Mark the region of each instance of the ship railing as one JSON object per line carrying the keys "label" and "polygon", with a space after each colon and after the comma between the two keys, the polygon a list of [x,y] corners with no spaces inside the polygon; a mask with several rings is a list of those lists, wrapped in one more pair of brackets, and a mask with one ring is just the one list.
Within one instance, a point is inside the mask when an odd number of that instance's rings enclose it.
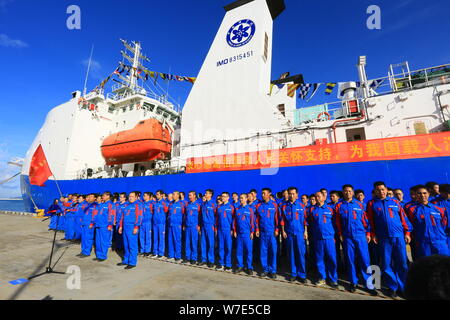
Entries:
{"label": "ship railing", "polygon": [[[407,70],[406,72],[398,73],[389,72],[389,76],[372,79],[367,82],[369,89],[369,98],[371,97],[409,90],[417,89],[444,84],[450,84],[450,64],[436,66],[412,71]],[[307,107],[294,110],[293,119],[294,125],[309,123],[319,122],[327,120],[334,120],[348,118],[360,114],[361,109],[363,102],[362,98],[356,100],[340,101]]]}
{"label": "ship railing", "polygon": [[139,95],[145,96],[159,101],[163,101],[161,97],[156,95],[155,94],[146,92],[145,95],[142,91],[141,93],[137,92],[128,92],[124,93],[108,93],[106,97],[114,101],[118,101],[126,99],[132,96]]}
{"label": "ship railing", "polygon": [[138,94],[155,100],[161,103],[178,112],[180,111],[179,108],[167,100],[167,98],[163,95],[158,95],[151,92],[145,92],[145,95],[143,92],[139,93],[129,92],[125,92],[127,93],[108,93],[107,96],[108,99],[118,102],[118,101],[127,99]]}
{"label": "ship railing", "polygon": [[382,81],[382,84],[376,89],[371,91],[371,96],[383,94],[388,94],[397,92],[423,88],[443,84],[450,83],[450,64],[446,64],[437,66],[410,71],[407,66],[407,70],[401,73],[394,73],[392,68],[387,77],[372,79],[368,81],[369,87],[370,84]]}
{"label": "ship railing", "polygon": [[104,90],[102,89],[96,89],[86,94],[84,97],[86,100],[90,100],[95,98],[98,97],[103,98]]}
{"label": "ship railing", "polygon": [[342,119],[354,117],[361,114],[362,102],[363,101],[356,99],[352,100],[340,101],[330,103],[326,103],[319,105],[297,109],[293,111],[293,121],[294,126],[297,126],[303,124]]}
{"label": "ship railing", "polygon": [[94,172],[88,173],[88,170],[84,169],[74,172],[68,176],[73,178],[77,180],[92,179],[120,178],[143,176],[160,175],[177,174],[184,173],[186,169],[185,161],[181,160],[170,160],[160,165],[153,169],[129,171],[125,171],[121,169],[107,170],[99,170]]}

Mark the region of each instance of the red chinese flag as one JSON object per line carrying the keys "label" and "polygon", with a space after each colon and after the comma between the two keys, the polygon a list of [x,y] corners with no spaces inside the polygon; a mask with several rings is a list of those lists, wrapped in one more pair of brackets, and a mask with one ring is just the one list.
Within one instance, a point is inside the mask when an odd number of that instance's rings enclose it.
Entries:
{"label": "red chinese flag", "polygon": [[53,175],[50,169],[43,150],[41,145],[39,145],[34,154],[31,161],[30,166],[29,174],[30,184],[34,185],[43,186],[46,181],[47,181],[49,177]]}

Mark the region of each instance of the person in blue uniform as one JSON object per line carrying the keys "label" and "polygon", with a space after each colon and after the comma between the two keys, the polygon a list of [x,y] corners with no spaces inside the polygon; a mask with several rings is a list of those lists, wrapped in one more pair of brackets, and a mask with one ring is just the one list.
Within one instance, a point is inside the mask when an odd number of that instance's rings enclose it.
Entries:
{"label": "person in blue uniform", "polygon": [[409,208],[409,207],[413,206],[417,204],[417,190],[416,190],[418,186],[416,185],[417,186],[413,186],[409,189],[410,197],[411,200],[403,205],[404,211],[406,212]]}
{"label": "person in blue uniform", "polygon": [[156,191],[156,200],[153,206],[153,254],[160,258],[164,256],[165,246],[166,224],[167,215],[169,208],[168,204],[163,197],[165,193],[161,190]]}
{"label": "person in blue uniform", "polygon": [[152,195],[151,192],[144,192],[143,197],[143,201],[142,205],[143,209],[143,215],[142,224],[139,230],[139,253],[145,256],[149,256],[151,251],[152,239],[152,220],[153,204],[151,200]]}
{"label": "person in blue uniform", "polygon": [[301,197],[301,202],[304,206],[305,208],[307,207],[309,203],[308,201],[309,199],[307,194],[303,194]]}
{"label": "person in blue uniform", "polygon": [[183,229],[185,232],[185,258],[184,262],[189,261],[191,265],[197,264],[198,256],[198,238],[200,231],[199,216],[201,213],[201,205],[197,202],[196,191],[190,191],[188,195],[189,201],[190,201],[186,208],[186,213],[184,217]]}
{"label": "person in blue uniform", "polygon": [[427,182],[425,185],[430,195],[429,197],[429,201],[433,201],[440,197],[440,186],[437,182],[429,181],[431,182]]}
{"label": "person in blue uniform", "polygon": [[182,223],[186,208],[180,198],[180,193],[177,191],[173,191],[173,202],[169,206],[168,216],[169,228],[168,254],[168,258],[177,261],[181,260],[181,251]]}
{"label": "person in blue uniform", "polygon": [[[344,268],[344,265],[341,248],[343,245],[339,237],[336,232],[335,238],[336,258],[338,270],[338,272],[342,272]],[[336,190],[332,190],[329,195],[330,199],[330,200],[327,204],[334,210],[337,204],[341,201],[341,197],[340,192]],[[333,218],[333,225],[335,230],[337,230],[336,224]]]}
{"label": "person in blue uniform", "polygon": [[326,188],[321,188],[320,191],[324,195],[325,199],[325,204],[326,204],[331,200],[328,197],[328,192]]}
{"label": "person in blue uniform", "polygon": [[[411,200],[408,202],[403,204],[403,208],[405,212],[406,214],[412,206],[416,206],[418,204],[417,199],[417,187],[420,185],[416,185],[409,188],[410,198]],[[411,256],[413,261],[415,261],[417,257],[416,258],[416,254],[417,250],[413,249],[416,247],[415,241],[416,240],[412,237],[409,245],[411,249]]]}
{"label": "person in blue uniform", "polygon": [[394,189],[390,188],[388,188],[388,195],[387,193],[388,198],[394,198]]}
{"label": "person in blue uniform", "polygon": [[140,191],[136,191],[136,193],[137,201],[141,204],[143,204],[143,200],[141,196],[141,192]]}
{"label": "person in blue uniform", "polygon": [[310,208],[308,215],[308,225],[311,232],[313,243],[314,243],[313,248],[315,255],[316,266],[320,277],[317,283],[317,285],[321,286],[325,284],[325,280],[328,280],[329,285],[334,288],[338,287],[337,281],[338,281],[336,256],[335,239],[335,230],[333,224],[333,217],[334,213],[332,208],[325,203],[325,195],[321,192],[316,192],[315,194],[316,204]]}
{"label": "person in blue uniform", "polygon": [[65,208],[65,218],[66,222],[65,235],[65,240],[69,241],[73,241],[75,238],[75,219],[76,203],[71,200],[66,201],[67,206]]}
{"label": "person in blue uniform", "polygon": [[75,213],[75,224],[74,222],[75,230],[75,240],[81,240],[82,232],[81,224],[83,219],[84,211],[86,208],[88,204],[85,200],[85,196],[83,195],[79,195],[78,198],[78,202],[76,206]]}
{"label": "person in blue uniform", "polygon": [[270,200],[271,192],[271,188],[262,188],[262,201],[256,205],[256,215],[259,232],[256,232],[256,236],[260,238],[260,259],[263,270],[260,276],[263,277],[267,276],[272,279],[276,279],[277,267],[277,238],[279,234],[279,208],[275,201]]}
{"label": "person in blue uniform", "polygon": [[[260,251],[260,238],[256,236],[256,231],[255,234],[253,241],[253,259],[258,260],[260,260],[260,255],[259,257]],[[256,191],[253,192],[251,191],[247,193],[248,203],[249,206],[252,207],[256,218],[256,206],[259,202],[260,201],[255,198]]]}
{"label": "person in blue uniform", "polygon": [[124,248],[124,254],[122,262],[121,262],[116,265],[121,266],[126,265],[125,269],[131,269],[137,266],[138,246],[138,239],[139,229],[142,223],[142,204],[138,201],[137,192],[130,192],[127,205],[123,209],[121,213],[121,217],[119,230],[119,234],[123,234]]}
{"label": "person in blue uniform", "polygon": [[111,193],[109,191],[102,193],[102,203],[98,204],[97,210],[93,214],[93,219],[90,227],[95,228],[95,250],[96,258],[94,258],[94,262],[95,261],[101,262],[106,260],[108,255],[108,251],[112,233],[115,221],[115,208],[111,200]]}
{"label": "person in blue uniform", "polygon": [[442,200],[446,200],[447,199],[450,192],[450,185],[448,184],[441,184],[439,185],[440,195],[433,200],[429,200],[430,202],[432,201],[433,203],[438,202]]}
{"label": "person in blue uniform", "polygon": [[247,195],[248,201],[248,205],[252,207],[255,212],[256,212],[256,206],[259,202],[260,201],[256,199],[255,194],[256,193],[250,192]]}
{"label": "person in blue uniform", "polygon": [[413,226],[412,236],[415,240],[416,247],[415,247],[417,259],[418,258],[435,254],[444,255],[449,255],[446,232],[448,225],[445,209],[429,202],[429,192],[425,186],[419,186],[417,189],[417,200],[418,204],[409,208],[407,214]]}
{"label": "person in blue uniform", "polygon": [[301,283],[306,283],[306,240],[308,236],[305,210],[305,206],[298,200],[298,189],[295,187],[291,187],[287,190],[289,199],[283,206],[281,211],[282,215],[280,223],[283,238],[287,240],[287,249],[290,265],[290,274],[289,281],[292,282],[297,280]]}
{"label": "person in blue uniform", "polygon": [[57,230],[58,220],[59,220],[59,216],[62,212],[61,208],[58,203],[60,202],[58,201],[60,200],[56,199],[52,202],[54,203],[47,209],[47,214],[51,215],[50,216],[49,230]]}
{"label": "person in blue uniform", "polygon": [[[435,204],[440,207],[445,209],[446,218],[448,224],[450,220],[450,185],[446,184],[445,184],[441,186],[440,185],[441,195],[441,196],[433,201],[433,204]],[[450,250],[450,226],[447,226],[446,232],[447,238],[447,242],[449,250]]]}
{"label": "person in blue uniform", "polygon": [[[307,228],[308,237],[307,250],[307,263],[308,269],[314,270],[316,269],[315,254],[314,245],[314,241],[312,241],[312,237],[311,228]],[[317,204],[316,199],[314,194],[312,194],[308,196],[308,204],[306,205],[305,212],[307,216],[308,216],[313,207]]]}
{"label": "person in blue uniform", "polygon": [[208,264],[206,265],[210,268],[212,268],[215,262],[215,255],[214,251],[215,245],[215,226],[216,220],[217,206],[213,199],[214,191],[208,188],[205,193],[205,202],[202,203],[200,223],[201,229],[201,261],[200,265]]}
{"label": "person in blue uniform", "polygon": [[[68,198],[63,196],[64,197],[61,197],[59,204],[60,207],[62,212],[60,216],[59,215],[58,227],[58,231],[64,231],[65,233],[66,227],[66,209],[71,205],[66,202],[68,202]],[[65,240],[65,238],[61,239],[64,240]]]}
{"label": "person in blue uniform", "polygon": [[89,257],[91,253],[94,241],[94,230],[91,226],[94,213],[97,209],[98,204],[95,201],[95,195],[92,193],[87,196],[86,200],[88,203],[83,213],[81,224],[82,233],[81,240],[81,253],[76,256],[83,258]]}
{"label": "person in blue uniform", "polygon": [[232,194],[232,198],[230,202],[234,207],[235,207],[239,206],[240,202],[239,200],[239,196],[237,192],[233,192]]}
{"label": "person in blue uniform", "polygon": [[363,190],[362,189],[358,189],[356,190],[355,191],[355,199],[359,201],[359,202],[363,204],[364,208],[365,211],[366,209],[367,204],[365,200],[365,195]]}
{"label": "person in blue uniform", "polygon": [[340,239],[343,244],[344,256],[348,274],[348,279],[350,283],[349,290],[352,293],[356,291],[356,287],[358,283],[357,270],[362,275],[366,287],[372,295],[378,295],[372,283],[368,283],[368,280],[371,275],[369,271],[370,263],[369,249],[368,244],[371,240],[370,230],[370,226],[363,204],[354,198],[354,189],[352,185],[344,185],[342,190],[343,192],[343,199],[336,205],[335,210],[336,222],[338,234]]}
{"label": "person in blue uniform", "polygon": [[157,201],[156,196],[156,195],[151,192],[150,193],[151,197],[150,195],[151,213],[152,217],[151,218],[151,240],[150,238],[151,246],[149,256],[154,257],[158,256],[153,252],[157,249],[154,248],[154,240],[153,231],[154,229],[153,224],[153,220],[154,206]]}
{"label": "person in blue uniform", "polygon": [[115,225],[114,228],[114,249],[116,252],[120,252],[124,250],[123,243],[123,234],[119,234],[120,223],[123,209],[127,206],[128,202],[127,201],[127,194],[123,192],[119,194],[119,200],[115,203],[116,219]]}
{"label": "person in blue uniform", "polygon": [[334,190],[330,192],[330,200],[327,204],[334,210],[335,206],[339,203],[340,199],[340,195],[338,191]]}
{"label": "person in blue uniform", "polygon": [[216,270],[222,270],[225,266],[225,270],[230,270],[232,266],[231,261],[232,242],[233,228],[233,221],[234,213],[235,209],[233,205],[229,202],[230,196],[228,192],[223,192],[221,196],[222,203],[218,206],[217,211],[216,219],[215,232],[217,236],[218,245],[219,261],[217,265]]}
{"label": "person in blue uniform", "polygon": [[[235,207],[235,213],[233,223],[233,234],[237,241],[236,246],[236,252],[237,268],[232,272],[238,273],[244,270],[246,274],[253,275],[253,243],[254,233],[257,231],[256,226],[256,217],[253,208],[247,204],[248,200],[248,197],[246,193],[242,193],[239,197],[241,203]],[[244,266],[244,251],[245,253],[245,269]]]}
{"label": "person in blue uniform", "polygon": [[410,235],[412,227],[400,203],[397,199],[387,197],[387,188],[384,182],[376,182],[374,185],[374,191],[375,195],[374,199],[370,200],[367,205],[367,216],[369,220],[371,228],[371,236],[374,242],[379,245],[381,264],[381,268],[386,286],[389,288],[386,294],[392,297],[397,297],[397,291],[403,291],[408,270],[407,261],[406,244],[410,243],[411,239]]}
{"label": "person in blue uniform", "polygon": [[312,207],[314,207],[317,203],[316,199],[315,194],[311,194],[310,196],[309,194],[309,201],[307,206],[306,207],[308,213],[310,211]]}
{"label": "person in blue uniform", "polygon": [[201,193],[197,193],[197,200],[196,200],[202,207],[203,202],[206,200],[203,194]]}
{"label": "person in blue uniform", "polygon": [[406,203],[404,201],[404,194],[402,189],[398,188],[397,188],[395,189],[394,190],[394,195],[397,200],[399,200],[399,201],[403,208]]}
{"label": "person in blue uniform", "polygon": [[186,192],[180,192],[180,199],[185,207],[187,208],[188,203],[189,205],[189,201],[187,198],[186,200],[185,193]]}
{"label": "person in blue uniform", "polygon": [[252,189],[251,188],[250,193],[252,193],[253,197],[253,200],[257,202],[258,203],[262,201],[258,196],[257,190],[256,189]]}
{"label": "person in blue uniform", "polygon": [[[279,204],[279,207],[283,206],[283,205],[288,203],[290,202],[289,191],[288,189],[282,191],[282,198]],[[298,194],[297,197],[298,199]]]}

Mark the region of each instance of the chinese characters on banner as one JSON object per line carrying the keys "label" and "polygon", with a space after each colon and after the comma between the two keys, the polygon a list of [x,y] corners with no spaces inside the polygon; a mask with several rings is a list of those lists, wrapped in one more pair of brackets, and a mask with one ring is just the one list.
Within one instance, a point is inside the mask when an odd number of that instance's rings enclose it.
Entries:
{"label": "chinese characters on banner", "polygon": [[387,160],[422,158],[450,156],[450,132],[381,139],[302,147],[286,149],[274,150],[215,156],[200,158],[188,158],[186,172],[190,173],[220,171],[247,170],[276,167],[304,166],[311,165]]}

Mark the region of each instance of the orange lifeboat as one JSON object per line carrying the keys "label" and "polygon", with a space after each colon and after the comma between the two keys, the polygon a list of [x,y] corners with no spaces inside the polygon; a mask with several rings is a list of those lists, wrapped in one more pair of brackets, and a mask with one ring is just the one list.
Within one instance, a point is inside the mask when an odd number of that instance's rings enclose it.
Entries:
{"label": "orange lifeboat", "polygon": [[111,135],[104,140],[101,147],[101,151],[107,165],[123,164],[149,161],[166,158],[171,151],[171,134],[168,127],[164,128],[161,122],[155,119],[148,119],[138,123],[133,129],[119,132]]}

